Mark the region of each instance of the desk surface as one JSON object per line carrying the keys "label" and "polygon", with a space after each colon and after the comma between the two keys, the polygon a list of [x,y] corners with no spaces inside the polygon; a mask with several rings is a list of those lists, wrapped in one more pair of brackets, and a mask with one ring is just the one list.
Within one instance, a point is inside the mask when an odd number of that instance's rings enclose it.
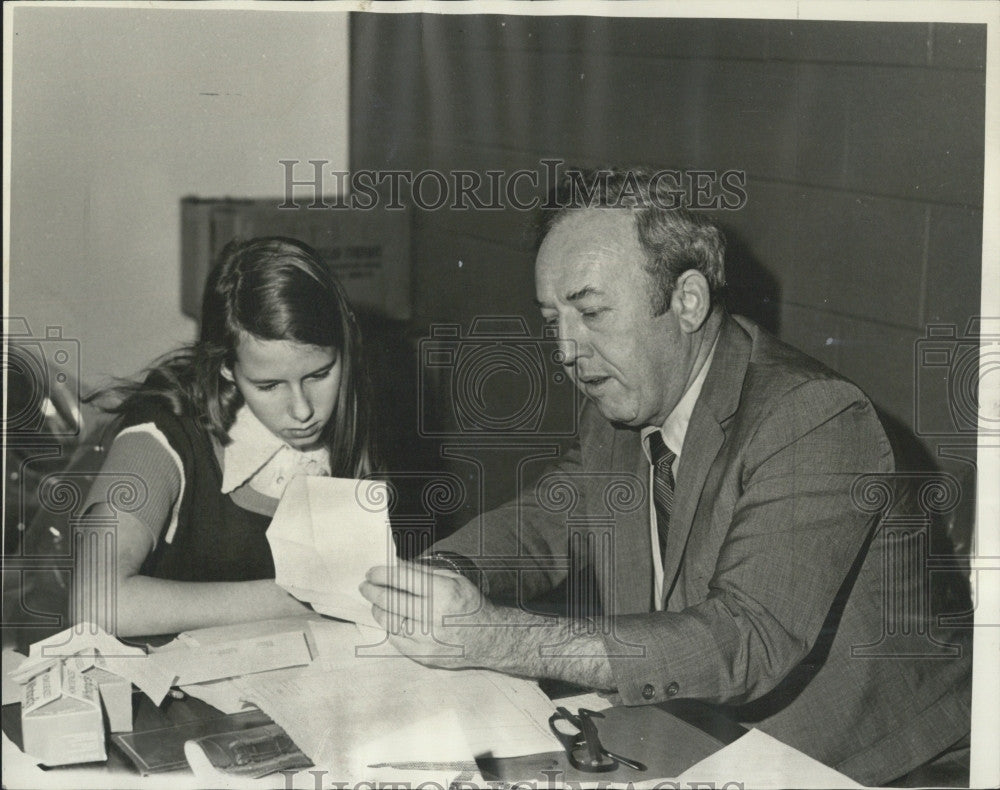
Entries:
{"label": "desk surface", "polygon": [[[546,771],[559,771],[566,781],[593,782],[655,780],[660,777],[678,777],[696,763],[706,771],[704,778],[740,778],[750,784],[776,787],[789,786],[812,787],[855,786],[849,780],[795,750],[757,731],[744,738],[746,730],[709,705],[690,700],[673,700],[662,705],[606,709],[604,721],[598,721],[599,734],[606,748],[647,764],[651,771],[641,775],[624,768],[606,774],[581,774],[570,767],[562,752],[503,759],[477,758],[483,779],[537,779],[548,782]],[[0,719],[5,736],[4,753],[16,757],[4,765],[4,784],[8,787],[115,787],[120,788],[197,787],[196,777],[188,770],[141,777],[129,759],[108,738],[107,763],[40,769],[13,747],[21,744],[20,705],[4,705]],[[194,723],[207,724],[224,716],[217,709],[198,699],[167,697],[159,707],[143,694],[133,694],[134,734]],[[542,682],[543,691],[556,701],[586,690],[557,682]],[[7,772],[22,769],[32,780],[16,781],[20,775]]]}
{"label": "desk surface", "polygon": [[[662,705],[637,708],[618,708],[605,711],[607,720],[598,722],[601,738],[607,748],[647,763],[651,770],[661,768],[667,775],[679,773],[699,760],[740,737],[747,731],[704,704],[688,700],[676,700]],[[478,762],[485,779],[544,779],[543,770],[563,771],[569,781],[599,777],[603,780],[636,780],[644,776],[627,768],[608,774],[583,774],[570,767],[561,753],[491,760],[487,756]],[[207,721],[224,715],[210,705],[194,698],[175,699],[168,696],[158,707],[141,692],[133,695],[134,715],[134,732],[145,732],[187,723]],[[107,763],[87,766],[93,773],[137,773],[136,768],[108,738]],[[16,746],[21,747],[20,705],[4,705],[0,717],[4,733]],[[63,786],[59,777],[82,766],[47,768],[46,774],[52,776],[52,786]],[[557,699],[574,689],[550,683],[546,691]],[[671,759],[664,763],[662,746],[665,739],[672,744]]]}

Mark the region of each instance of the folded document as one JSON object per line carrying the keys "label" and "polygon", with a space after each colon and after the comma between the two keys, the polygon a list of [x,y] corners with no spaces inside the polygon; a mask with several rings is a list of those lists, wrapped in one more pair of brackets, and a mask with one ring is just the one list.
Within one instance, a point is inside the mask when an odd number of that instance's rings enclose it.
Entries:
{"label": "folded document", "polygon": [[300,476],[290,482],[279,504],[267,533],[276,569],[276,582],[294,596],[309,603],[320,613],[380,629],[371,614],[371,606],[357,589],[372,566],[394,564],[395,554],[387,510],[388,492],[386,484],[379,481]]}

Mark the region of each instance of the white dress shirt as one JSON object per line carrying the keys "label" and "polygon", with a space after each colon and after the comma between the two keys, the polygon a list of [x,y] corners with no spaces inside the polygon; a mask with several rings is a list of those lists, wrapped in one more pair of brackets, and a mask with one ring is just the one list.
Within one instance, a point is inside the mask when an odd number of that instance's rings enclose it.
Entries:
{"label": "white dress shirt", "polygon": [[[701,392],[704,382],[713,359],[718,338],[717,337],[708,355],[691,384],[659,430],[666,446],[676,456],[671,467],[675,480],[680,461],[681,452],[692,413]],[[654,604],[657,611],[662,610],[663,586],[664,578],[663,559],[659,551],[659,539],[657,529],[655,508],[652,495],[649,499],[650,529],[650,548],[653,560],[654,576]],[[650,464],[648,480],[648,491],[653,492],[653,469],[648,440],[649,436],[658,429],[654,426],[647,426],[641,430],[642,448]]]}

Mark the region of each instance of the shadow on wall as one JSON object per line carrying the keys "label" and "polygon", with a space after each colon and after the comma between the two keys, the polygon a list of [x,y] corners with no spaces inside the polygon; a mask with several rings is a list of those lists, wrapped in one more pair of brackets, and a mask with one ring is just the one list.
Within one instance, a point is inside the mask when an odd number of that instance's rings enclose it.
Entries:
{"label": "shadow on wall", "polygon": [[424,505],[425,497],[424,488],[443,473],[437,443],[422,436],[420,430],[420,410],[423,405],[419,390],[418,343],[407,322],[394,321],[374,312],[359,310],[357,314],[363,337],[365,356],[371,382],[371,404],[375,449],[380,471],[376,476],[389,482],[392,495],[389,505],[391,521],[401,556],[408,556],[421,552],[420,542],[427,542],[438,527]]}
{"label": "shadow on wall", "polygon": [[[904,498],[914,514],[921,513],[921,528],[927,531],[927,569],[931,610],[961,621],[971,616],[968,559],[975,550],[976,465],[974,461],[949,467],[959,470],[952,475],[916,435],[913,427],[875,405],[893,450],[898,478],[895,482],[905,494]],[[741,234],[720,222],[727,239],[726,265],[727,283],[725,302],[730,312],[748,317],[773,334],[781,337],[781,285],[755,255]],[[939,492],[940,501],[918,501],[917,490]]]}
{"label": "shadow on wall", "polygon": [[954,493],[941,501],[939,508],[935,502],[930,502],[942,512],[933,512],[931,518],[930,551],[932,555],[947,556],[953,554],[958,557],[967,558],[975,551],[976,467],[975,462],[963,464],[955,474],[942,470],[941,465],[907,424],[880,409],[879,416],[893,450],[897,473],[916,476],[932,476],[940,479],[947,489],[941,489],[942,496],[948,492]]}
{"label": "shadow on wall", "polygon": [[780,337],[780,311],[781,289],[778,281],[754,254],[741,234],[719,222],[726,238],[726,255],[725,259],[727,286],[725,292],[725,303],[731,313],[744,316],[758,323],[771,333]]}

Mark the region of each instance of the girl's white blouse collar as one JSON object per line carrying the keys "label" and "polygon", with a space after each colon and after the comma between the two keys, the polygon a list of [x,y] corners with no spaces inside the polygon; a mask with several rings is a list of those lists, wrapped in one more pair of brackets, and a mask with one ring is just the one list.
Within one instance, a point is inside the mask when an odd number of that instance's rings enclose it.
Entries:
{"label": "girl's white blouse collar", "polygon": [[255,491],[279,499],[290,479],[301,474],[316,476],[331,474],[328,448],[324,447],[307,451],[301,451],[292,447],[276,436],[259,421],[245,404],[237,412],[235,421],[229,431],[230,443],[223,448],[223,478],[221,493],[227,494],[248,482]]}

